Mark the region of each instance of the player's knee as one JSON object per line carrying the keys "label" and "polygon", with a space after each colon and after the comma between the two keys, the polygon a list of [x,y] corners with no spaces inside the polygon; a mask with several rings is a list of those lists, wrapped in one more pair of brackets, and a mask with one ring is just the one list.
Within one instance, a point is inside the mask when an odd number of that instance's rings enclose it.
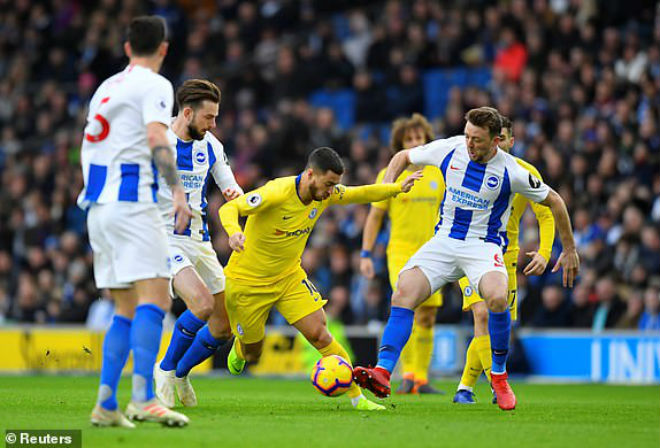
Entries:
{"label": "player's knee", "polygon": [[489,310],[496,312],[502,312],[506,310],[507,306],[507,294],[506,290],[502,292],[498,291],[494,292],[487,300]]}
{"label": "player's knee", "polygon": [[332,337],[324,326],[321,326],[306,334],[307,338],[312,345],[317,348],[321,348],[327,346],[332,342]]}
{"label": "player's knee", "polygon": [[476,306],[472,308],[475,323],[475,327],[481,329],[487,329],[488,323],[488,308],[482,304],[482,306]]}
{"label": "player's knee", "polygon": [[402,307],[412,309],[416,306],[416,296],[417,294],[416,287],[408,282],[400,282],[396,290],[393,294],[392,299],[392,306]]}
{"label": "player's knee", "polygon": [[201,290],[196,293],[196,298],[191,305],[191,311],[199,318],[206,321],[210,318],[213,312],[214,308],[214,299],[212,295],[206,290]]}

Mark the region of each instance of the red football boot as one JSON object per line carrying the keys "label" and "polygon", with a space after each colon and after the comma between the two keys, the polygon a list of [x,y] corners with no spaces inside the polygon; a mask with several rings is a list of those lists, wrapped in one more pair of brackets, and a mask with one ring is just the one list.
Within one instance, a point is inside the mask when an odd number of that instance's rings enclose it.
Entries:
{"label": "red football boot", "polygon": [[380,367],[370,368],[372,367],[362,367],[358,366],[353,369],[354,380],[360,387],[365,388],[373,392],[376,397],[385,398],[389,396],[391,392],[390,383],[390,373],[386,370]]}
{"label": "red football boot", "polygon": [[491,385],[497,397],[497,403],[501,410],[511,410],[515,409],[516,403],[516,399],[515,395],[507,381],[508,376],[506,372],[505,373],[499,374],[491,373]]}

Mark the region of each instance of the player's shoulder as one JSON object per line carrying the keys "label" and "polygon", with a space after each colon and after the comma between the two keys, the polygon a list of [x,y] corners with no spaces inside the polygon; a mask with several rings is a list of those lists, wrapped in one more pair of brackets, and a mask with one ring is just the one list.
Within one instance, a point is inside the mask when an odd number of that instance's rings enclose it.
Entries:
{"label": "player's shoulder", "polygon": [[263,187],[266,190],[275,194],[288,194],[291,190],[295,190],[296,180],[296,176],[287,176],[273,179],[267,182]]}
{"label": "player's shoulder", "polygon": [[378,172],[375,183],[381,183],[384,178],[387,168],[385,167]]}
{"label": "player's shoulder", "polygon": [[204,141],[205,140],[209,146],[209,151],[212,151],[217,159],[225,160],[224,153],[224,146],[220,140],[210,131],[207,131],[204,137]]}
{"label": "player's shoulder", "polygon": [[541,177],[539,171],[530,163],[518,157],[514,157],[515,160],[518,165],[535,175],[535,176],[540,178]]}

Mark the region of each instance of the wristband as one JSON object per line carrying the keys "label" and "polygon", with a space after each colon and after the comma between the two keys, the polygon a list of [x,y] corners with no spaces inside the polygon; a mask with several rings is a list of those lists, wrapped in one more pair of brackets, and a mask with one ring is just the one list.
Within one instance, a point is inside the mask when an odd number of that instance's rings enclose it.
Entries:
{"label": "wristband", "polygon": [[362,251],[361,249],[360,256],[362,258],[370,258],[372,254],[370,250],[367,250],[363,249]]}

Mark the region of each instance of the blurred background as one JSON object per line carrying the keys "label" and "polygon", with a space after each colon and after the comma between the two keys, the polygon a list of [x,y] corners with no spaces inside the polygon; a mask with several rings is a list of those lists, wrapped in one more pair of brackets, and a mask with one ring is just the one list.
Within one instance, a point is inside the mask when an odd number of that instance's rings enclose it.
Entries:
{"label": "blurred background", "polygon": [[[15,365],[25,369],[59,368],[40,354],[39,331],[60,331],[62,324],[85,325],[94,336],[108,324],[114,308],[106,292],[95,289],[84,212],[74,204],[83,182],[78,157],[88,101],[100,82],[126,65],[122,43],[126,26],[135,15],[158,14],[168,20],[171,46],[162,72],[175,86],[190,78],[210,78],[222,88],[222,104],[215,134],[222,140],[239,183],[247,191],[274,177],[295,174],[303,168],[306,155],[317,146],[331,146],[344,157],[348,170],[342,182],[349,185],[372,183],[389,160],[389,128],[393,119],[419,112],[429,117],[438,138],[462,133],[465,110],[484,105],[494,106],[514,121],[514,154],[532,163],[568,203],[583,268],[576,288],[562,289],[559,274],[518,278],[521,372],[593,379],[660,381],[660,8],[654,1],[544,0],[478,1],[234,0],[126,1],[0,0],[0,336],[17,345]],[[372,359],[380,329],[388,316],[390,291],[384,256],[388,233],[385,227],[374,250],[377,278],[370,282],[359,274],[359,251],[368,205],[328,209],[312,234],[302,262],[312,281],[328,300],[327,313],[350,336],[358,359]],[[444,288],[445,302],[439,313],[434,370],[452,373],[462,361],[466,338],[471,330],[471,314],[461,312],[460,290],[454,285]],[[533,354],[562,339],[551,335],[570,335],[571,347],[585,346],[574,358],[587,364],[578,373],[551,371]],[[209,198],[214,246],[223,265],[231,253],[215,212],[223,200],[215,188]],[[521,223],[521,267],[526,263],[524,252],[538,248],[538,230],[530,210]],[[271,342],[276,353],[294,345],[286,328]],[[75,369],[87,369],[85,356],[63,350]],[[275,314],[269,322],[276,327],[286,323]],[[557,237],[551,267],[561,250]],[[14,324],[40,324],[39,330]],[[8,360],[0,370],[14,369]]]}

